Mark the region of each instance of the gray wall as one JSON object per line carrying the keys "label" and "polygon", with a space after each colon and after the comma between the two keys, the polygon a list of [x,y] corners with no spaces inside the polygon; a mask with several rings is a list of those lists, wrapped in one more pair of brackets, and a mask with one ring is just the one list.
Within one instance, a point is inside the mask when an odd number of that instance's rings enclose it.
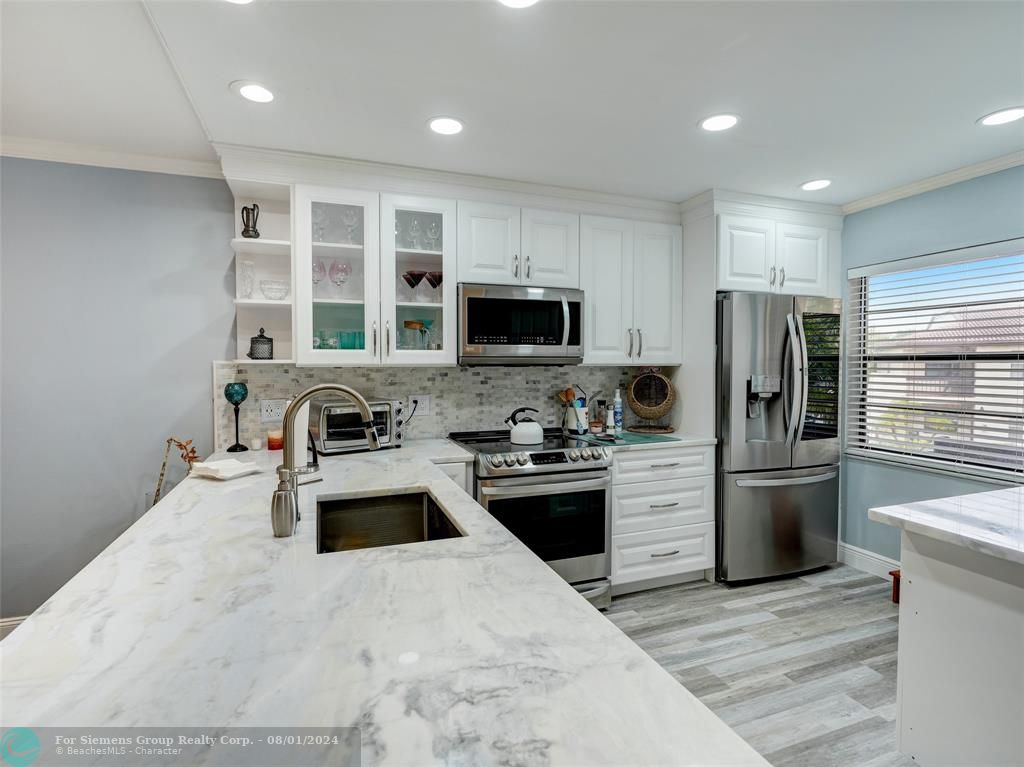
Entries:
{"label": "gray wall", "polygon": [[[845,219],[843,234],[843,268],[848,269],[936,252],[1024,236],[1024,165],[850,215]],[[899,555],[899,535],[897,529],[868,520],[867,509],[873,506],[927,499],[995,489],[998,485],[846,457],[844,464],[842,541],[896,559]]]}
{"label": "gray wall", "polygon": [[[202,455],[212,445],[211,360],[233,357],[233,267],[229,241],[233,233],[233,199],[224,181],[6,158],[0,160],[2,387],[0,394],[0,614],[6,618],[32,612],[143,513],[145,494],[154,488],[166,437],[193,438]],[[181,462],[174,456],[174,478],[182,476]]]}

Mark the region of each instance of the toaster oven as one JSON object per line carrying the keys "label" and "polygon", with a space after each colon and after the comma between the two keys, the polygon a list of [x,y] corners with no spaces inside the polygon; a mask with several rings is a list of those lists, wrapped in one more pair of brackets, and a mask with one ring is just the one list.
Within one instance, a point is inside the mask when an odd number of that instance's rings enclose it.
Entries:
{"label": "toaster oven", "polygon": [[[363,425],[363,419],[354,403],[347,401],[325,401],[311,403],[309,414],[309,430],[318,453],[324,455],[365,451],[369,449]],[[401,400],[368,400],[381,448],[396,448],[401,446],[403,438],[404,404]]]}

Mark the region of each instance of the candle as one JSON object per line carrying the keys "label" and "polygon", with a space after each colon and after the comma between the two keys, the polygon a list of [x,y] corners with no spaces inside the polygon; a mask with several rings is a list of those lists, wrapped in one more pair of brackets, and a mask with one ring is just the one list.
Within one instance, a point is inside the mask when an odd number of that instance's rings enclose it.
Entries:
{"label": "candle", "polygon": [[267,445],[269,451],[282,450],[284,444],[283,429],[274,429],[267,432]]}

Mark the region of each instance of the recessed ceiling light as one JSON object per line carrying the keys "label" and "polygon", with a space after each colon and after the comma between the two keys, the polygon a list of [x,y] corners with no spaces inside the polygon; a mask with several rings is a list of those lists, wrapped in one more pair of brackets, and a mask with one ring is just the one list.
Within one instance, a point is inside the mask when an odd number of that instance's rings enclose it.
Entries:
{"label": "recessed ceiling light", "polygon": [[274,95],[271,91],[264,86],[258,83],[250,81],[234,81],[228,86],[234,91],[247,100],[259,103],[267,103],[273,101]]}
{"label": "recessed ceiling light", "polygon": [[819,179],[815,180],[811,180],[801,184],[801,189],[805,191],[818,191],[826,188],[831,185],[831,180],[827,179]]}
{"label": "recessed ceiling light", "polygon": [[1018,106],[997,111],[984,116],[977,121],[981,124],[987,126],[994,126],[1001,125],[1019,120],[1024,117],[1024,107]]}
{"label": "recessed ceiling light", "polygon": [[712,132],[723,131],[734,127],[738,122],[738,116],[730,114],[721,114],[708,117],[700,121],[700,127],[707,131]]}
{"label": "recessed ceiling light", "polygon": [[430,129],[436,133],[443,135],[454,135],[460,133],[463,129],[463,123],[455,118],[442,116],[433,118],[428,123]]}
{"label": "recessed ceiling light", "polygon": [[499,0],[500,3],[508,7],[519,9],[529,7],[537,3],[540,0]]}

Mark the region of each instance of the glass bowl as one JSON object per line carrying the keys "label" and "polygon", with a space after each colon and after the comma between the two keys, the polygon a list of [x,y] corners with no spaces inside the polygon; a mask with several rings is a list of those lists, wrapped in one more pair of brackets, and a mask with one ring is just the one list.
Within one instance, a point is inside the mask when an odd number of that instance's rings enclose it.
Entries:
{"label": "glass bowl", "polygon": [[261,280],[259,284],[261,292],[266,299],[279,301],[286,299],[290,291],[290,286],[287,281],[277,280]]}

